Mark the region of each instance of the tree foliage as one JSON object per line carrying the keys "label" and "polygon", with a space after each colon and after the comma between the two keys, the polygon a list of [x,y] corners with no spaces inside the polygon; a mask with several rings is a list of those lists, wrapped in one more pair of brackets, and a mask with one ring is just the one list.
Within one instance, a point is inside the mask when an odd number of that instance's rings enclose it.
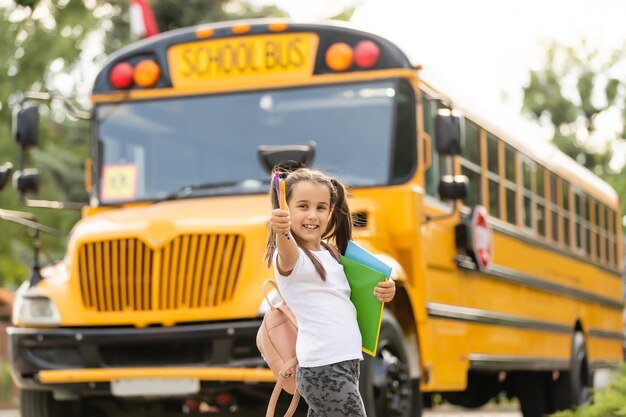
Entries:
{"label": "tree foliage", "polygon": [[[27,91],[40,91],[48,88],[58,74],[71,72],[81,52],[90,27],[96,26],[97,20],[94,16],[95,4],[90,6],[89,2],[54,0],[43,2],[21,0],[17,2],[4,3],[0,8],[0,72],[2,81],[0,85],[0,162],[10,161],[18,168],[18,149],[12,138],[10,129],[13,108],[21,101]],[[86,145],[75,146],[70,140],[78,133],[73,123],[67,125],[59,123],[50,118],[43,117],[40,132],[41,148],[27,159],[28,166],[33,166],[36,158],[45,185],[39,198],[87,200],[85,192],[66,182],[58,182],[53,179],[66,175],[70,178],[76,178],[75,171],[81,171],[85,153]],[[26,228],[0,220],[0,229],[3,237],[0,241],[0,285],[12,287],[28,276],[28,266],[32,263],[31,239]],[[59,212],[32,209],[38,221],[67,232],[71,226],[78,218],[78,213]],[[0,195],[0,209],[20,210],[25,209],[15,192],[6,188]],[[63,251],[64,239],[43,237],[52,258],[59,258]],[[51,108],[43,104],[41,108],[43,116],[51,113]]]}
{"label": "tree foliage", "polygon": [[[523,110],[539,123],[553,129],[552,142],[563,152],[608,182],[616,189],[622,200],[622,215],[626,214],[626,165],[616,166],[622,155],[615,156],[614,152],[626,146],[626,72],[623,68],[626,64],[626,54],[621,49],[609,54],[604,54],[582,41],[581,45],[572,48],[552,42],[547,46],[544,63],[541,69],[530,71],[529,83],[524,89]],[[612,124],[617,127],[611,129],[599,127]]]}
{"label": "tree foliage", "polygon": [[603,391],[596,391],[593,396],[593,401],[578,408],[574,411],[568,410],[556,413],[552,417],[595,417],[618,416],[626,416],[626,365],[622,365],[619,370],[615,372],[611,380],[607,389]]}

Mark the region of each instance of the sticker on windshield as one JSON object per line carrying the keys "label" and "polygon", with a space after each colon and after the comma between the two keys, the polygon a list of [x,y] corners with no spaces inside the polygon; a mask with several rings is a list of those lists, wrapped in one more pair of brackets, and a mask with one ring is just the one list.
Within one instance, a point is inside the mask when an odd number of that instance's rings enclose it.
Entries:
{"label": "sticker on windshield", "polygon": [[101,196],[103,201],[124,200],[136,199],[137,185],[137,164],[108,164],[103,166],[101,188]]}

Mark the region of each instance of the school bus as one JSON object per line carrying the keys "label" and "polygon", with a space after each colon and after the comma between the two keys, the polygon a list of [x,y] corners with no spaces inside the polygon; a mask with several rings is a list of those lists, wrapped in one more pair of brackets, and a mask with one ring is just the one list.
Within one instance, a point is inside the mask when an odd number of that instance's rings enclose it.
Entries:
{"label": "school bus", "polygon": [[[255,347],[255,337],[264,309],[262,283],[274,274],[262,262],[270,210],[268,166],[289,160],[325,170],[349,186],[355,241],[392,266],[398,294],[386,307],[377,354],[362,361],[361,388],[369,416],[418,416],[437,394],[453,404],[476,408],[500,393],[519,398],[524,416],[537,416],[584,401],[596,370],[613,366],[622,359],[622,299],[619,197],[607,184],[563,154],[528,137],[516,137],[462,107],[420,77],[420,71],[397,46],[380,36],[335,24],[303,24],[281,21],[240,21],[175,30],[131,45],[112,55],[94,82],[90,163],[86,164],[91,200],[69,236],[64,261],[41,270],[42,279],[23,286],[17,294],[13,326],[9,330],[13,376],[21,391],[21,416],[86,415],[95,411],[116,415],[143,407],[154,412],[206,409],[226,413],[265,403],[274,380]],[[18,142],[28,143],[35,118],[17,115]]]}

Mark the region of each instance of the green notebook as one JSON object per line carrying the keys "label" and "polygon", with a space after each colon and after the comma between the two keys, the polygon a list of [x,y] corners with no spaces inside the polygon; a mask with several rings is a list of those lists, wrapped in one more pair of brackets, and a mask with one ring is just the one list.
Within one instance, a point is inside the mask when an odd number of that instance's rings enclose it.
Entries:
{"label": "green notebook", "polygon": [[386,279],[384,274],[349,258],[342,256],[341,261],[351,290],[351,294],[350,298],[356,309],[358,325],[362,336],[362,350],[372,356],[376,356],[384,303],[378,300],[373,294],[375,287]]}

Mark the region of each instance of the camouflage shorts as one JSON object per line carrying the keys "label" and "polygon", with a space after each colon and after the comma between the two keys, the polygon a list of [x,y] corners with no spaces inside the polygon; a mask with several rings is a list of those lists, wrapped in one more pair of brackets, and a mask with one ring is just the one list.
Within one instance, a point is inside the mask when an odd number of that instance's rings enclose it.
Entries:
{"label": "camouflage shorts", "polygon": [[366,417],[364,406],[358,389],[359,371],[359,360],[351,360],[318,367],[298,367],[296,374],[296,381],[297,387],[309,407],[307,417]]}

